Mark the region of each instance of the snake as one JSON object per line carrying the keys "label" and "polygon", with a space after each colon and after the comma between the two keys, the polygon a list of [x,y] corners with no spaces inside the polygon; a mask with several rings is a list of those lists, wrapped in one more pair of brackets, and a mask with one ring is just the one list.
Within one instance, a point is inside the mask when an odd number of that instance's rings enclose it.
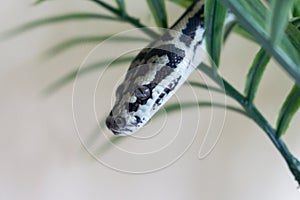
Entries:
{"label": "snake", "polygon": [[[205,36],[205,24],[204,22],[205,0],[196,0],[191,5],[173,25],[159,37],[140,51],[131,63],[123,81],[117,88],[115,92],[115,102],[110,112],[105,121],[107,128],[114,134],[120,136],[126,136],[134,133],[144,126],[159,109],[165,104],[187,79],[196,67],[203,62],[205,56],[201,56],[206,47]],[[228,11],[225,21],[225,26],[233,20],[233,15]]]}

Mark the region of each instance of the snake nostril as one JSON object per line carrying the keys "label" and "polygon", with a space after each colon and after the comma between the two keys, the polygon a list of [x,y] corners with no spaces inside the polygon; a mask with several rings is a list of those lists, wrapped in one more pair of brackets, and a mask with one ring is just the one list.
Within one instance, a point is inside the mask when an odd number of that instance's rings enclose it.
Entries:
{"label": "snake nostril", "polygon": [[120,128],[118,129],[123,128],[124,128],[126,124],[126,120],[122,117],[118,116],[112,119],[112,124],[114,128]]}
{"label": "snake nostril", "polygon": [[106,119],[105,123],[106,123],[107,128],[111,129],[112,130],[118,130],[124,128],[126,125],[126,121],[123,117],[119,116],[115,117],[111,116],[108,116]]}

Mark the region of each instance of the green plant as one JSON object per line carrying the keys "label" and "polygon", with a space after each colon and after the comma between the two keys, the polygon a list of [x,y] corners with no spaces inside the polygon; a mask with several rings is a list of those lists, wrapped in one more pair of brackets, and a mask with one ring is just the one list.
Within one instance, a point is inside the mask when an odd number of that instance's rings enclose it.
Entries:
{"label": "green plant", "polygon": [[[215,64],[220,68],[220,56],[222,49],[222,44],[225,37],[233,31],[250,40],[260,46],[247,75],[245,87],[243,92],[238,91],[232,84],[221,76],[215,68],[202,64],[197,68],[216,82],[221,88],[224,83],[225,93],[241,105],[243,110],[229,105],[227,108],[249,117],[264,131],[281,154],[298,183],[300,184],[300,163],[292,154],[288,149],[281,137],[285,134],[294,115],[298,110],[300,106],[300,11],[300,0],[289,0],[285,1],[277,0],[271,0],[267,1],[257,0],[246,1],[240,0],[207,0],[205,9],[207,33],[206,38],[207,46],[207,50]],[[255,96],[258,89],[265,70],[271,58],[275,59],[279,63],[283,70],[287,72],[295,83],[285,100],[280,110],[276,125],[274,126],[267,120],[255,106]],[[3,36],[12,36],[37,27],[50,24],[73,20],[77,21],[87,19],[120,21],[141,29],[149,38],[154,39],[160,35],[149,28],[127,12],[125,0],[116,0],[114,5],[109,4],[99,0],[89,0],[99,6],[111,12],[112,15],[105,15],[97,13],[74,13],[37,20],[21,26],[3,34]],[[103,41],[111,35],[104,35],[102,36],[86,36],[69,40],[50,49],[47,54],[54,55],[74,46],[86,42],[93,42],[97,43]],[[148,5],[157,26],[164,28],[168,28],[168,23],[164,0],[147,0]],[[212,106],[225,108],[225,105],[215,103],[203,102],[188,102],[180,105],[176,104],[171,104],[166,106],[167,112],[176,111],[181,108],[187,108],[201,106]],[[77,74],[76,70],[63,77],[46,89],[46,93],[55,92],[61,87],[73,80]],[[237,16],[238,20],[233,29],[227,30],[222,30],[227,9],[229,9]],[[80,72],[80,76],[100,68],[104,66],[105,61],[101,61],[86,67],[85,70]],[[192,0],[169,0],[181,6],[188,7],[192,2]],[[117,42],[128,41],[145,40],[142,38],[118,37]],[[113,62],[112,66],[121,63],[128,63],[134,58],[126,57]],[[191,85],[195,87],[208,88],[199,82],[192,82]],[[219,88],[211,88],[212,91],[221,92]],[[35,4],[42,3],[47,0],[38,0]]]}

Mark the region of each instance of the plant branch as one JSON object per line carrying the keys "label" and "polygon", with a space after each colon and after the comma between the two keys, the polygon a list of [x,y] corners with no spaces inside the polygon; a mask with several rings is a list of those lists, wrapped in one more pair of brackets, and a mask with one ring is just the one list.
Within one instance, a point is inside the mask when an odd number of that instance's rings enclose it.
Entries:
{"label": "plant branch", "polygon": [[129,14],[123,10],[117,9],[106,3],[100,0],[90,0],[90,1],[94,2],[102,7],[106,9],[123,20],[129,23],[138,28],[141,28],[142,33],[143,32],[152,38],[154,38],[154,39],[160,36],[160,35],[155,32],[140,22],[140,20],[131,16],[127,15]]}
{"label": "plant branch", "polygon": [[81,12],[78,12],[74,13],[70,13],[62,15],[57,16],[53,16],[39,19],[29,22],[10,30],[4,32],[0,34],[0,39],[12,37],[22,33],[42,26],[70,21],[81,20],[100,19],[116,21],[118,21],[123,20],[116,17],[109,16],[96,13]]}
{"label": "plant branch", "polygon": [[225,88],[225,93],[234,99],[243,107],[250,118],[264,131],[275,146],[285,160],[290,170],[294,176],[300,186],[300,162],[294,157],[285,144],[284,141],[276,137],[276,130],[272,126],[260,112],[256,107],[253,102],[250,101],[244,96],[228,82],[217,73],[217,71],[203,64],[198,67],[198,68],[211,78],[220,86]]}

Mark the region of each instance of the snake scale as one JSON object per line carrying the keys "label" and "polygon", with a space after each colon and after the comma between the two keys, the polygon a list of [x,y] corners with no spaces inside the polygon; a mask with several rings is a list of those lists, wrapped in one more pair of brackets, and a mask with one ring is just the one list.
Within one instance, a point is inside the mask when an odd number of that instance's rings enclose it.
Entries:
{"label": "snake scale", "polygon": [[204,59],[196,53],[201,51],[201,49],[205,49],[205,39],[204,14],[205,0],[196,0],[175,23],[172,27],[156,40],[152,42],[138,54],[131,64],[127,72],[124,80],[118,87],[116,91],[116,101],[109,115],[106,119],[106,126],[116,135],[124,136],[129,135],[135,132],[145,125],[150,118],[158,111],[184,82],[188,78],[191,73]]}

